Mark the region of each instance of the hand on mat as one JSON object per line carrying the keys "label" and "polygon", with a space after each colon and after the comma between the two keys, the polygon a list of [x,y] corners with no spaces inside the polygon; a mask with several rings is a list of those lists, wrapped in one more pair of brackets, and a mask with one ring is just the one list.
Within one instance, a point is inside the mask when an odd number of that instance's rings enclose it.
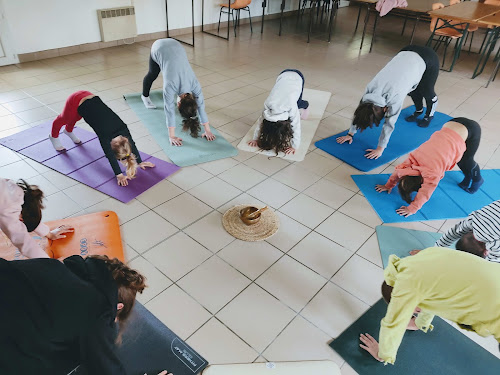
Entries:
{"label": "hand on mat", "polygon": [[252,147],[258,147],[257,140],[252,140],[248,142],[248,145]]}
{"label": "hand on mat", "polygon": [[284,153],[288,155],[293,154],[295,154],[296,150],[292,147],[289,147],[285,149]]}
{"label": "hand on mat", "polygon": [[139,167],[143,170],[145,170],[147,168],[154,168],[155,166],[156,165],[150,162],[143,162],[139,164]]}
{"label": "hand on mat", "polygon": [[377,360],[381,362],[383,362],[383,361],[379,356],[378,358],[379,345],[377,341],[370,335],[368,333],[364,334],[360,334],[360,341],[363,343],[359,346],[368,352]]}
{"label": "hand on mat", "polygon": [[72,233],[74,232],[74,228],[72,226],[62,225],[54,229],[47,234],[46,237],[51,240],[56,240],[64,238],[68,237],[64,234],[68,233]]}
{"label": "hand on mat", "polygon": [[382,148],[377,147],[376,149],[370,149],[364,150],[368,153],[364,155],[366,156],[365,157],[369,159],[378,159],[383,153],[384,149]]}
{"label": "hand on mat", "polygon": [[353,137],[349,135],[345,135],[347,136],[343,136],[336,138],[336,142],[340,144],[347,142],[350,144],[352,143],[353,139]]}
{"label": "hand on mat", "polygon": [[128,180],[130,179],[129,177],[122,174],[120,174],[116,176],[118,185],[123,186],[128,186]]}
{"label": "hand on mat", "polygon": [[390,189],[388,188],[384,185],[377,184],[375,187],[375,190],[380,193],[381,192],[388,192],[388,194],[390,194],[392,190],[392,188]]}
{"label": "hand on mat", "polygon": [[[172,373],[168,373],[168,371],[164,370],[166,371],[163,371],[157,375],[174,375]],[[146,373],[145,375],[147,375]]]}
{"label": "hand on mat", "polygon": [[170,144],[174,146],[182,146],[182,139],[178,137],[169,137]]}
{"label": "hand on mat", "polygon": [[414,255],[418,254],[421,250],[415,249],[409,252],[409,254],[413,256]]}
{"label": "hand on mat", "polygon": [[415,321],[416,317],[412,317],[407,327],[407,330],[414,331],[420,330],[419,329],[416,324]]}
{"label": "hand on mat", "polygon": [[202,134],[202,138],[205,138],[209,141],[211,141],[215,140],[216,137],[214,136],[212,132],[208,131],[206,131]]}
{"label": "hand on mat", "polygon": [[396,213],[400,215],[400,216],[407,217],[413,214],[413,213],[410,212],[407,206],[403,206],[396,210]]}

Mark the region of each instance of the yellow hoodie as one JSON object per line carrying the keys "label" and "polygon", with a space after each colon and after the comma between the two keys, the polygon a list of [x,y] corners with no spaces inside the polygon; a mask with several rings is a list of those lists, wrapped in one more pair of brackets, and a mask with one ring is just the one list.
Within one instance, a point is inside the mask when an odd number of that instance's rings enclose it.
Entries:
{"label": "yellow hoodie", "polygon": [[379,356],[386,363],[394,364],[398,349],[415,308],[420,307],[422,311],[416,319],[416,325],[424,332],[433,328],[431,324],[434,314],[469,328],[484,337],[492,335],[500,342],[500,264],[487,261],[471,254],[446,248],[434,247],[422,251],[415,255],[401,259],[394,255],[390,256],[389,263],[384,272],[384,277],[387,284],[394,287],[386,315],[381,322],[379,341]]}

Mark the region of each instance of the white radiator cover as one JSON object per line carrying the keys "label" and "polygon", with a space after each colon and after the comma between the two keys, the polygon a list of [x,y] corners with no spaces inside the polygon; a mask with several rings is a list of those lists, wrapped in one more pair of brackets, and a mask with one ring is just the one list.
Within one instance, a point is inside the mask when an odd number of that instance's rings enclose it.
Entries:
{"label": "white radiator cover", "polygon": [[102,41],[106,42],[136,37],[137,35],[137,28],[136,24],[135,11],[134,7],[122,7],[118,8],[113,8],[97,10],[98,18]]}

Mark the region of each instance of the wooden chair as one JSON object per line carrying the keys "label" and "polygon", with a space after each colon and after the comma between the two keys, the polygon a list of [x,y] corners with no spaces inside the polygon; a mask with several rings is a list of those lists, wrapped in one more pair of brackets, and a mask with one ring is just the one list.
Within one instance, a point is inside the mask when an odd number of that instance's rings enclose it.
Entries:
{"label": "wooden chair", "polygon": [[[251,13],[249,5],[250,5],[252,0],[236,0],[231,4],[220,4],[221,10],[220,10],[218,26],[218,33],[220,30],[220,25],[222,13],[229,13],[233,18],[234,33],[236,38],[236,27],[239,26],[240,18],[240,14],[241,10],[247,11],[249,14],[249,18],[251,30],[252,34],[253,32],[252,21],[251,17]],[[236,17],[235,19],[234,12],[236,10]]]}
{"label": "wooden chair", "polygon": [[[467,33],[465,37],[464,45],[466,45],[469,35],[471,36],[469,46],[469,53],[471,52],[471,48],[475,31],[479,30],[479,24],[470,23],[468,28]],[[450,0],[450,6],[457,4],[461,2],[461,0]],[[458,26],[463,29],[466,27],[463,25]]]}

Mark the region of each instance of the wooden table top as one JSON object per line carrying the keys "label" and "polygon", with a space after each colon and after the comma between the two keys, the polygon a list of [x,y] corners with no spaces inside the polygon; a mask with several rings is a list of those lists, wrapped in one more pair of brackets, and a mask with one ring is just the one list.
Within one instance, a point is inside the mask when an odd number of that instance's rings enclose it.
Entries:
{"label": "wooden table top", "polygon": [[494,26],[496,27],[500,27],[500,10],[499,12],[493,15],[488,16],[483,18],[478,21],[478,23]]}
{"label": "wooden table top", "polygon": [[404,7],[399,7],[396,9],[406,10],[421,13],[426,13],[432,10],[432,7],[433,3],[440,1],[438,0],[407,0],[408,6],[403,8]]}
{"label": "wooden table top", "polygon": [[460,3],[437,10],[427,12],[432,16],[438,17],[444,19],[449,19],[466,22],[476,22],[481,19],[492,15],[496,13],[500,13],[500,6],[492,5],[469,1]]}

